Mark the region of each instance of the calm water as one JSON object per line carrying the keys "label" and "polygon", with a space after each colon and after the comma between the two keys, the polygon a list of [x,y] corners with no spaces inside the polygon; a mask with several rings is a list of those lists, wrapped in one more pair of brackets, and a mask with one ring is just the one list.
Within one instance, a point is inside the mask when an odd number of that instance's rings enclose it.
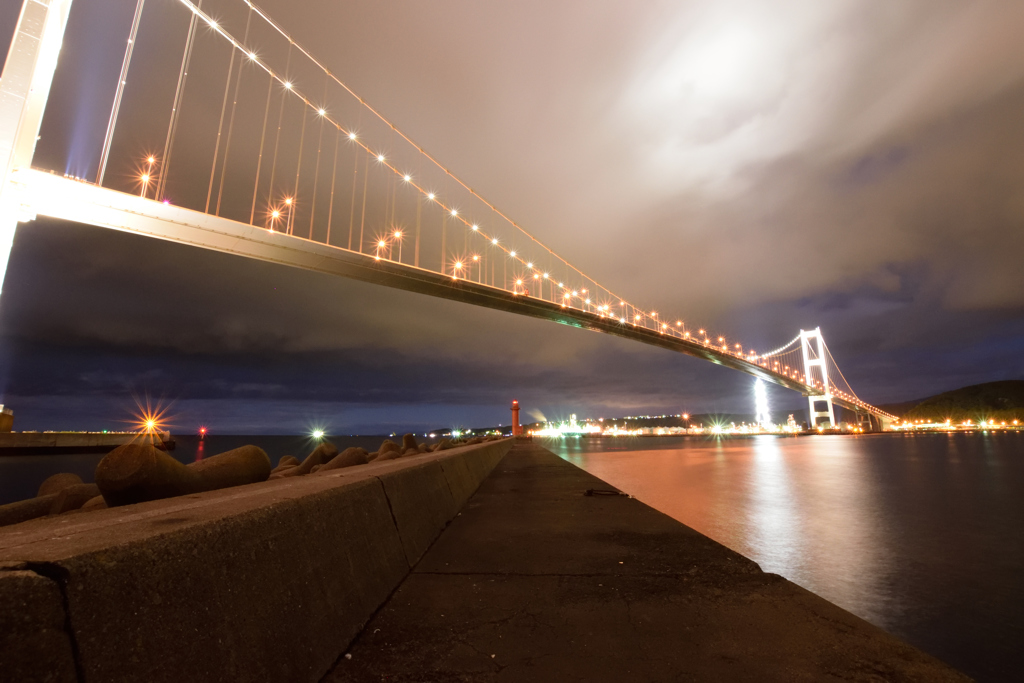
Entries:
{"label": "calm water", "polygon": [[[96,466],[105,454],[0,456],[0,505],[35,496],[40,483],[49,476],[61,472],[70,472],[80,475],[84,482],[91,483]],[[248,444],[258,445],[267,452],[274,466],[283,455],[292,455],[302,459],[315,448],[316,443],[306,436],[208,436],[202,440],[195,436],[174,436],[177,447],[169,453],[181,462],[188,463]],[[375,452],[386,436],[362,437],[328,437],[341,449],[350,446],[361,446]],[[418,440],[430,442],[430,438]]]}
{"label": "calm water", "polygon": [[764,570],[780,574],[983,681],[1024,681],[1024,433],[974,434],[823,436],[796,438],[760,437],[742,440],[666,438],[548,441],[544,446],[644,502],[758,562]]}

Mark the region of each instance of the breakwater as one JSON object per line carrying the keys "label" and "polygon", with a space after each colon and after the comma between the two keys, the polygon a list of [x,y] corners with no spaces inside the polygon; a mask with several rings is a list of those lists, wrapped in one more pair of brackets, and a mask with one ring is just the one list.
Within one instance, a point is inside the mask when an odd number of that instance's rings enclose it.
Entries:
{"label": "breakwater", "polygon": [[24,680],[111,681],[194,681],[565,680],[785,680],[860,679],[964,681],[962,674],[645,505],[530,442],[503,440],[308,475],[27,522],[0,531],[0,667]]}
{"label": "breakwater", "polygon": [[247,485],[24,522],[0,530],[0,667],[12,680],[109,681],[318,680],[474,491],[512,444],[505,439],[301,476],[283,477]]}

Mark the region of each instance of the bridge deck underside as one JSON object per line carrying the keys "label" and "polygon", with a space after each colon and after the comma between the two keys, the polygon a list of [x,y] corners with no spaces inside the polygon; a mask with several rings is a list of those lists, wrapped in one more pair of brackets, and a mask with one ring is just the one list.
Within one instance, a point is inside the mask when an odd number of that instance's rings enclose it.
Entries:
{"label": "bridge deck underside", "polygon": [[[812,394],[804,384],[727,352],[695,342],[529,296],[516,295],[505,290],[390,261],[215,216],[130,195],[37,170],[19,170],[11,180],[25,212],[142,235],[423,294],[606,333],[693,356],[758,377],[808,396]],[[833,403],[857,412],[874,412],[867,408],[833,397]]]}

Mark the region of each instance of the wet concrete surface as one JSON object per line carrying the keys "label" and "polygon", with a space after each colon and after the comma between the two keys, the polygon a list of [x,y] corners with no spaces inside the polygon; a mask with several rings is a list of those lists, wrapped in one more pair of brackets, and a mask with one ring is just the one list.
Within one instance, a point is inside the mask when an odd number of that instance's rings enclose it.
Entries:
{"label": "wet concrete surface", "polygon": [[968,677],[778,575],[763,573],[756,564],[636,500],[620,495],[601,495],[612,487],[538,446],[523,441],[507,455],[323,680],[329,681],[964,681]]}

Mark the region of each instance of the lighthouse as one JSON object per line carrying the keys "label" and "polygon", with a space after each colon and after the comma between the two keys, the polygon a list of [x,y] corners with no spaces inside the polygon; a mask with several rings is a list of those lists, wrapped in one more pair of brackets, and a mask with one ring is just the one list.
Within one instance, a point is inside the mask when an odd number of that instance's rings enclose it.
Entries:
{"label": "lighthouse", "polygon": [[512,413],[512,436],[520,436],[522,433],[522,429],[519,420],[519,404],[517,400],[513,400],[511,409]]}

